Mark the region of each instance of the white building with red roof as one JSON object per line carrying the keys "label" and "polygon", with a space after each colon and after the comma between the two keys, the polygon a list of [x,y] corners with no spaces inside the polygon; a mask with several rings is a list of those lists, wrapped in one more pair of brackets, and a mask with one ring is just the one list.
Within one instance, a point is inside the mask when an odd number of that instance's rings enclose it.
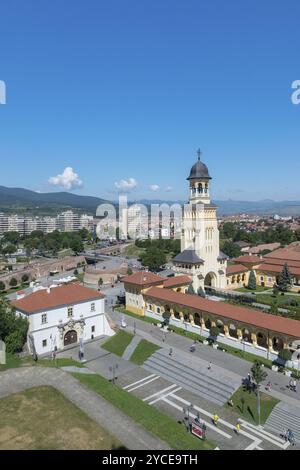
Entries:
{"label": "white building with red roof", "polygon": [[12,302],[18,314],[28,319],[29,324],[28,337],[28,345],[31,353],[39,355],[47,354],[77,344],[81,341],[85,342],[103,336],[112,336],[114,333],[110,327],[105,314],[105,296],[97,291],[84,287],[77,283],[48,288],[39,290]]}

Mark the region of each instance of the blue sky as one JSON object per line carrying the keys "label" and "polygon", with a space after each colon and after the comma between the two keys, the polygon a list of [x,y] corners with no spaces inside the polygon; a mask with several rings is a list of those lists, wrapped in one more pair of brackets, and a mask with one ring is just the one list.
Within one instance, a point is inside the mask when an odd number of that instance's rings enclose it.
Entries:
{"label": "blue sky", "polygon": [[[54,191],[62,188],[61,182],[78,193],[115,198],[123,179],[132,190],[131,198],[148,198],[181,199],[187,196],[187,175],[196,158],[196,151],[199,146],[213,178],[213,195],[218,199],[256,200],[267,198],[278,199],[300,199],[299,171],[300,125],[300,107],[291,103],[291,83],[300,78],[300,0],[273,1],[269,0],[81,0],[5,0],[1,5],[0,50],[0,79],[5,81],[7,89],[7,104],[0,106],[0,156],[1,162],[0,185],[24,187],[40,191]],[[63,173],[65,167],[71,167],[77,176],[61,178],[48,179]]]}

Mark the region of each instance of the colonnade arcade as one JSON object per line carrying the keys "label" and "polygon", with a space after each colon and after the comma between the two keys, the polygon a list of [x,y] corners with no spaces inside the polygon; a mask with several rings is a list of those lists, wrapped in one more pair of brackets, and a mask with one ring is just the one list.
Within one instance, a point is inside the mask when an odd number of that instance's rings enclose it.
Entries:
{"label": "colonnade arcade", "polygon": [[288,349],[290,344],[294,341],[294,338],[283,335],[267,330],[240,322],[217,316],[212,314],[170,304],[161,303],[156,300],[152,304],[150,300],[146,303],[146,309],[152,312],[160,315],[165,319],[167,318],[179,320],[183,328],[186,323],[200,328],[199,334],[201,335],[201,330],[209,332],[212,327],[218,327],[221,334],[228,338],[232,338],[241,342],[251,344],[255,347],[260,347],[272,352],[276,353],[283,349]]}

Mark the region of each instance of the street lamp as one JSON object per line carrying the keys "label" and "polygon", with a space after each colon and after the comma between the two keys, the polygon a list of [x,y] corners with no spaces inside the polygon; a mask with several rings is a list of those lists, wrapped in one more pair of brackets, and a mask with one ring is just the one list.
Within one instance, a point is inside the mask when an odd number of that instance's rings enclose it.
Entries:
{"label": "street lamp", "polygon": [[112,383],[115,384],[116,379],[117,381],[116,373],[118,369],[118,364],[113,364],[109,369],[112,374]]}
{"label": "street lamp", "polygon": [[243,338],[243,353],[245,357],[245,352],[246,342],[248,342],[248,337],[244,337],[246,338]]}
{"label": "street lamp", "polygon": [[183,409],[184,417],[184,418],[186,421],[186,425],[188,432],[190,428],[190,412],[191,412],[193,408],[193,404],[190,404],[188,407]]}
{"label": "street lamp", "polygon": [[134,331],[133,332],[135,336],[136,334],[136,321],[134,321]]}

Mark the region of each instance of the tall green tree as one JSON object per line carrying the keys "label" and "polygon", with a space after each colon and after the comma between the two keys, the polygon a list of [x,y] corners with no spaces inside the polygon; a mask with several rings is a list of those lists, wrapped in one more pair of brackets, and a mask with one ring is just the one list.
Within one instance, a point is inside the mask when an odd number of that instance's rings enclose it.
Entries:
{"label": "tall green tree", "polygon": [[0,297],[0,337],[6,344],[7,352],[14,353],[21,352],[23,348],[26,341],[28,328],[28,323],[27,319],[16,315],[14,310],[6,299]]}
{"label": "tall green tree", "polygon": [[286,262],[279,277],[278,286],[279,290],[282,292],[286,292],[291,288],[292,284],[293,283],[291,274],[287,263]]}
{"label": "tall green tree", "polygon": [[255,361],[251,369],[252,378],[257,388],[257,400],[258,412],[259,426],[260,424],[261,409],[260,392],[260,387],[262,382],[267,378],[267,374],[264,369],[262,365],[259,361]]}
{"label": "tall green tree", "polygon": [[257,288],[256,278],[255,274],[253,270],[252,269],[249,276],[248,285],[249,286],[247,286],[249,290],[255,291]]}
{"label": "tall green tree", "polygon": [[241,255],[241,250],[239,246],[234,243],[230,241],[225,241],[223,245],[222,250],[228,257],[233,258],[237,257]]}
{"label": "tall green tree", "polygon": [[159,270],[162,266],[166,264],[167,260],[166,255],[164,251],[159,249],[150,249],[141,255],[140,261],[144,267],[148,267],[151,271],[155,271]]}

